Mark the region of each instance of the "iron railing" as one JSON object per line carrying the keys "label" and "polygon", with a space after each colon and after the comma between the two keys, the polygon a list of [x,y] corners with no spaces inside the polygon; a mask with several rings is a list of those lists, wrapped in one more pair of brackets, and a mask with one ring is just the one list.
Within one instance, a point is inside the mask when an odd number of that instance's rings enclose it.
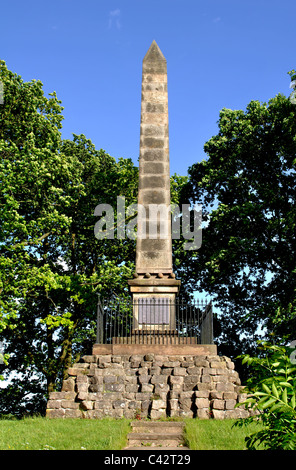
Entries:
{"label": "iron railing", "polygon": [[118,299],[105,301],[102,297],[98,299],[97,314],[97,344],[134,344],[186,344],[190,343],[199,344],[213,344],[213,321],[212,302],[207,303],[204,299],[198,299],[190,303],[177,299],[173,301],[167,298],[148,297],[135,300]]}

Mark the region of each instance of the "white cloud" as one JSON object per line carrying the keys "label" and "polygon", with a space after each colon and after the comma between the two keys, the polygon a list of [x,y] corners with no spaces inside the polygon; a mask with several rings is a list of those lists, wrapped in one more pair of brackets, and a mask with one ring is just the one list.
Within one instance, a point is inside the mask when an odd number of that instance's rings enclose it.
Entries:
{"label": "white cloud", "polygon": [[114,24],[117,30],[121,29],[121,24],[120,19],[121,13],[120,9],[116,9],[109,12],[109,22],[108,26],[110,30]]}

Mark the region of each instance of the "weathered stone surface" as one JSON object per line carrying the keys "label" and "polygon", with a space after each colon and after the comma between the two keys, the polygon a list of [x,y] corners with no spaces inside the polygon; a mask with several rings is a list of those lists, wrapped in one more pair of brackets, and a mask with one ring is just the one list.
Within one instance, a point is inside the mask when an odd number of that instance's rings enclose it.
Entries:
{"label": "weathered stone surface", "polygon": [[152,409],[154,410],[165,409],[166,407],[166,401],[159,399],[156,399],[152,400]]}
{"label": "weathered stone surface", "polygon": [[180,367],[174,367],[173,371],[173,375],[176,376],[183,376],[187,375],[187,371],[186,368]]}
{"label": "weathered stone surface", "polygon": [[196,413],[196,417],[199,419],[209,419],[210,417],[210,411],[206,408],[199,408],[201,409],[197,409]]}
{"label": "weathered stone surface", "polygon": [[209,408],[209,400],[205,398],[197,398],[196,397],[195,404],[198,409],[201,408]]}
{"label": "weathered stone surface", "polygon": [[225,408],[225,401],[223,400],[218,399],[214,399],[212,402],[212,408],[216,410],[224,410]]}
{"label": "weathered stone surface", "polygon": [[[159,419],[166,416],[177,417],[196,417],[202,419],[223,419],[249,416],[250,412],[242,407],[235,408],[236,404],[244,401],[247,397],[243,387],[235,384],[233,380],[238,382],[237,375],[228,358],[216,356],[157,355],[152,354],[140,355],[118,355],[86,356],[84,364],[92,366],[93,375],[82,375],[81,371],[90,369],[76,364],[72,369],[72,375],[64,381],[61,392],[51,392],[47,405],[47,416],[53,418],[83,417],[91,419],[96,419],[106,416],[119,418],[124,416],[132,420],[140,413],[141,417],[149,417],[153,419]],[[225,366],[217,367],[221,363]]]}
{"label": "weathered stone surface", "polygon": [[[139,180],[138,202],[147,210],[147,204],[164,204],[169,208],[170,202],[169,142],[168,129],[168,104],[167,81],[167,67],[166,60],[154,40],[143,60],[142,78],[141,118],[140,135]],[[141,230],[138,231],[136,254],[136,273],[157,273],[160,268],[168,271],[172,271],[172,252],[170,211],[167,212],[165,221],[168,233],[166,239],[154,240],[150,237],[143,240],[139,235]],[[145,222],[149,220],[149,216],[139,211],[138,216],[138,227],[143,227]]]}
{"label": "weathered stone surface", "polygon": [[62,391],[69,392],[74,392],[75,386],[75,382],[73,378],[70,378],[65,380],[64,379],[62,387]]}
{"label": "weathered stone surface", "polygon": [[219,410],[213,409],[212,412],[213,418],[216,419],[225,419],[225,411],[221,410]]}

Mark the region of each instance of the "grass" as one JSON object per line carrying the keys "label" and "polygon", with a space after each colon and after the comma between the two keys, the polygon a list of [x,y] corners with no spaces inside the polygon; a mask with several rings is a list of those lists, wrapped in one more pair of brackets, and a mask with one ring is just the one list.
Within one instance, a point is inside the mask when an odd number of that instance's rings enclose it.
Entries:
{"label": "grass", "polygon": [[[122,419],[117,420],[109,418],[97,420],[65,419],[48,419],[41,417],[33,417],[20,420],[0,419],[0,450],[118,450],[124,448],[127,442],[127,435],[130,430],[130,420]],[[242,450],[246,448],[244,441],[245,436],[255,431],[255,425],[244,428],[232,427],[235,420],[208,420],[186,419],[185,437],[190,450]]]}
{"label": "grass", "polygon": [[246,427],[233,427],[233,425],[236,421],[235,419],[219,420],[205,420],[189,419],[185,421],[186,425],[185,430],[185,438],[191,450],[246,450],[245,437],[259,430],[259,427],[254,422]]}
{"label": "grass", "polygon": [[41,417],[34,417],[18,420],[10,420],[4,419],[0,420],[0,450],[108,450],[118,450],[123,448],[127,442],[127,435],[130,430],[129,420],[113,420],[107,418],[99,420],[65,419],[48,419]]}

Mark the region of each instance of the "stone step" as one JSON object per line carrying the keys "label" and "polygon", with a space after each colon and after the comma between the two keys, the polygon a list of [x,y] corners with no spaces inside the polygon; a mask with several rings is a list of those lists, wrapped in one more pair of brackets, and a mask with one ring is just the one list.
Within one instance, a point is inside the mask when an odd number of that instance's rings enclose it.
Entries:
{"label": "stone step", "polygon": [[184,423],[180,422],[157,422],[137,421],[131,422],[132,432],[128,434],[128,448],[135,447],[149,447],[147,446],[156,447],[170,447],[179,448],[183,446],[184,442],[183,433],[184,427]]}
{"label": "stone step", "polygon": [[157,422],[137,421],[133,421],[131,424],[133,431],[142,433],[146,432],[150,434],[156,434],[160,433],[171,434],[183,435],[184,423],[182,422]]}

